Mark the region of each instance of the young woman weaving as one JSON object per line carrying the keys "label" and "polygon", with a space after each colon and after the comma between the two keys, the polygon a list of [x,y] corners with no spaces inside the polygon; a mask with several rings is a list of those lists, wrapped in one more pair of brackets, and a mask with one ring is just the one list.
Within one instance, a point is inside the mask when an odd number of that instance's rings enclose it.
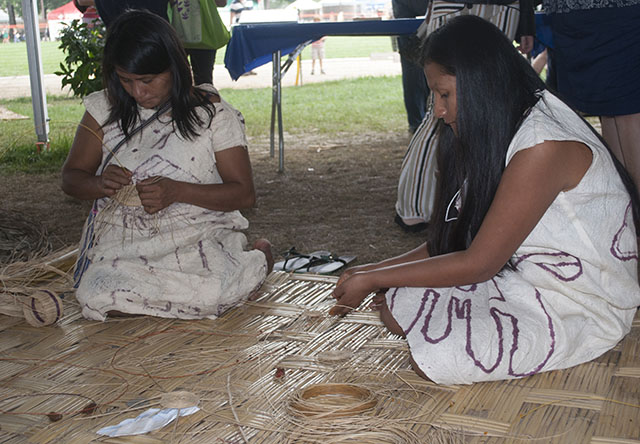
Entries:
{"label": "young woman weaving", "polygon": [[248,297],[261,285],[273,263],[267,240],[257,240],[253,250],[245,250],[246,238],[240,231],[247,228],[248,222],[237,210],[253,206],[255,195],[243,118],[239,112],[223,101],[211,85],[193,86],[189,66],[180,42],[168,22],[149,12],[131,11],[123,14],[110,26],[105,47],[103,66],[105,89],[84,98],[86,110],[62,172],[63,190],[73,197],[95,201],[86,225],[76,269],[77,295],[84,317],[99,320],[114,312],[185,318],[214,317]]}
{"label": "young woman weaving", "polygon": [[435,96],[435,111],[441,120],[442,144],[439,153],[440,186],[436,217],[425,244],[404,255],[345,271],[333,293],[338,302],[331,312],[341,315],[360,305],[368,294],[374,293],[383,320],[391,331],[407,337],[414,366],[417,373],[438,383],[450,384],[522,377],[544,371],[569,367],[594,359],[616,345],[629,330],[640,301],[637,273],[637,244],[638,198],[629,176],[615,160],[591,126],[549,91],[508,39],[493,25],[472,15],[455,18],[428,37],[422,55],[428,83]]}

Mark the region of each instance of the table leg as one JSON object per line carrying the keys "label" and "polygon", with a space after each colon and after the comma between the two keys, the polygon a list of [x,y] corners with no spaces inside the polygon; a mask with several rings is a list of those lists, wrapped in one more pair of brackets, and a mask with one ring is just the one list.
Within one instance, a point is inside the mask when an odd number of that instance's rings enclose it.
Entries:
{"label": "table leg", "polygon": [[274,153],[275,121],[276,108],[277,98],[277,73],[280,69],[279,64],[277,61],[277,51],[272,54],[272,106],[271,111],[270,134],[270,157],[274,158]]}
{"label": "table leg", "polygon": [[279,158],[279,172],[284,172],[284,147],[283,124],[282,113],[281,90],[281,81],[282,73],[280,68],[281,64],[281,53],[279,49],[277,52],[277,76],[276,95],[277,103],[278,131],[278,140],[279,144],[278,148]]}
{"label": "table leg", "polygon": [[271,116],[270,139],[270,156],[274,158],[275,132],[275,126],[276,114],[277,112],[278,134],[279,172],[284,172],[284,144],[283,127],[282,114],[281,91],[281,80],[282,76],[281,65],[281,51],[279,50],[272,54],[272,64],[273,68],[272,75],[272,107]]}

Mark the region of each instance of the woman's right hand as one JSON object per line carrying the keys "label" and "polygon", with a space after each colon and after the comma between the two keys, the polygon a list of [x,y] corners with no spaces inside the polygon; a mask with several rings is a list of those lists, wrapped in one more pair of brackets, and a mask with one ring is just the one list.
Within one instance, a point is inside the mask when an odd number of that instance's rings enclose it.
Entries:
{"label": "woman's right hand", "polygon": [[335,288],[332,294],[333,298],[337,300],[336,304],[329,311],[329,315],[344,315],[353,309],[359,307],[366,297],[372,292],[378,290],[371,286],[371,282],[366,272],[354,272]]}
{"label": "woman's right hand", "polygon": [[99,176],[98,184],[101,191],[108,197],[110,197],[125,186],[131,184],[132,173],[124,167],[120,167],[110,163],[104,170],[101,176]]}

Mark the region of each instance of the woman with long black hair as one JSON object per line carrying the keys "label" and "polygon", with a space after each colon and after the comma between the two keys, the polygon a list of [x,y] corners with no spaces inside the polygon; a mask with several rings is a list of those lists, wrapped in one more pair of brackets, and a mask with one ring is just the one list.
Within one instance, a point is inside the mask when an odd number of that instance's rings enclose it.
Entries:
{"label": "woman with long black hair", "polygon": [[272,267],[270,244],[264,239],[255,242],[253,251],[245,249],[246,237],[239,231],[248,228],[248,223],[238,210],[252,206],[256,200],[242,115],[222,99],[211,85],[194,86],[184,50],[171,25],[165,20],[150,12],[128,11],[118,17],[109,28],[104,54],[103,68],[105,89],[84,98],[86,109],[62,172],[62,188],[68,194],[82,200],[95,200],[86,223],[75,272],[78,299],[85,317],[102,321],[109,314],[122,313],[184,318],[214,317],[253,294],[261,284]]}
{"label": "woman with long black hair", "polygon": [[422,376],[446,384],[515,378],[571,366],[594,359],[617,344],[629,330],[640,300],[637,271],[637,249],[638,197],[633,183],[597,134],[576,112],[548,91],[529,64],[497,27],[476,16],[464,16],[453,19],[426,39],[423,55],[426,77],[435,98],[434,110],[440,121],[439,186],[434,223],[430,225],[427,242],[406,255],[346,270],[333,293],[338,302],[331,313],[343,314],[356,307],[372,292],[384,323],[393,332],[407,337],[415,370]]}
{"label": "woman with long black hair", "polygon": [[[425,230],[432,218],[438,177],[436,160],[439,141],[439,133],[436,129],[438,119],[432,111],[432,104],[428,103],[424,118],[416,127],[402,162],[398,183],[395,222],[406,232],[417,232]],[[425,22],[420,28],[427,35],[433,32],[455,17],[462,15],[472,15],[480,17],[495,25],[511,40],[518,43],[520,51],[526,54],[532,51],[535,31],[534,10],[534,0],[475,0],[468,2],[441,0],[428,0]],[[419,53],[413,56],[419,59]],[[405,95],[413,93],[405,91]]]}

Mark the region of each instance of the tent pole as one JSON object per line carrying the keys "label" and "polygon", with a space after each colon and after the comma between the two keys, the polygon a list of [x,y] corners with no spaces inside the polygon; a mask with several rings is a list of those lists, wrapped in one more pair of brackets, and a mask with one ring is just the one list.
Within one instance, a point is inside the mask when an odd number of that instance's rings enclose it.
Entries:
{"label": "tent pole", "polygon": [[49,122],[44,84],[43,72],[41,59],[40,40],[38,21],[36,0],[22,0],[22,7],[26,38],[32,102],[34,117],[34,122],[37,139],[38,152],[43,145],[47,150],[49,147]]}

